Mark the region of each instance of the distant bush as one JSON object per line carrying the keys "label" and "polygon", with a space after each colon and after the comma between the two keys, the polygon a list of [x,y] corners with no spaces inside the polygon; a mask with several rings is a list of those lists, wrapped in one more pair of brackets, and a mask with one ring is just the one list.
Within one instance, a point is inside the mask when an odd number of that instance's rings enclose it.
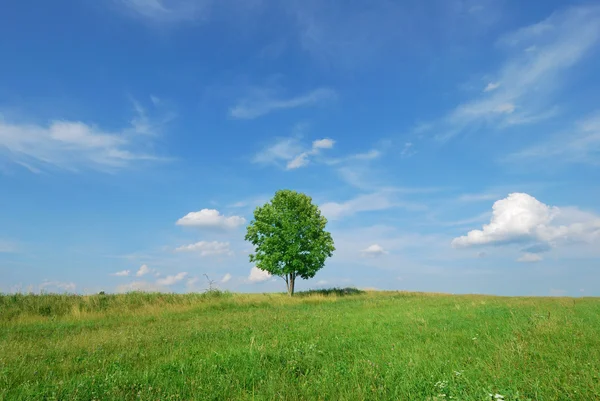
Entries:
{"label": "distant bush", "polygon": [[346,288],[338,288],[322,289],[310,290],[297,293],[299,297],[300,296],[322,295],[327,296],[335,295],[336,296],[341,296],[358,295],[363,294],[366,292],[355,288],[348,287]]}

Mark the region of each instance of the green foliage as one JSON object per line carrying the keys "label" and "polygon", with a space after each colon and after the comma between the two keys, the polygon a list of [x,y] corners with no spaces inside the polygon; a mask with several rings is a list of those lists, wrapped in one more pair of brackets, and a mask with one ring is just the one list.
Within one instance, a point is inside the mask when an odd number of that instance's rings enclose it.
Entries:
{"label": "green foliage", "polygon": [[310,279],[324,266],[326,258],[331,256],[335,249],[333,240],[330,233],[325,230],[327,221],[310,197],[304,194],[289,190],[279,190],[269,203],[257,208],[254,212],[254,219],[247,228],[246,240],[251,242],[255,247],[255,253],[250,255],[250,261],[255,262],[257,267],[273,275],[282,277],[288,285],[288,292],[293,295],[295,278]]}
{"label": "green foliage", "polygon": [[[512,298],[477,296],[456,296],[395,292],[367,292],[342,296],[337,289],[291,298],[282,294],[141,294],[106,295],[103,307],[99,296],[0,295],[0,311],[12,310],[10,321],[4,313],[0,319],[0,400],[354,400],[503,401],[600,400],[600,298]],[[89,312],[79,309],[89,304]]]}
{"label": "green foliage", "polygon": [[306,296],[323,295],[327,296],[332,295],[341,296],[354,295],[358,295],[363,294],[366,292],[356,288],[348,287],[346,288],[334,288],[324,289],[310,290],[297,293],[297,295],[302,296]]}

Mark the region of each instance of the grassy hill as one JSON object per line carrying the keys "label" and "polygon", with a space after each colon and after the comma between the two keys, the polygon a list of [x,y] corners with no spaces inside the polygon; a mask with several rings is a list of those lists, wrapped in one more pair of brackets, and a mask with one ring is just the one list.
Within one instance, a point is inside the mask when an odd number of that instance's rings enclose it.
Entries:
{"label": "grassy hill", "polygon": [[140,294],[80,296],[56,295],[0,295],[0,400],[327,400],[600,400],[600,298],[508,298],[485,296],[459,296],[397,292],[372,292],[343,295],[340,291],[305,293],[291,299],[283,294]]}

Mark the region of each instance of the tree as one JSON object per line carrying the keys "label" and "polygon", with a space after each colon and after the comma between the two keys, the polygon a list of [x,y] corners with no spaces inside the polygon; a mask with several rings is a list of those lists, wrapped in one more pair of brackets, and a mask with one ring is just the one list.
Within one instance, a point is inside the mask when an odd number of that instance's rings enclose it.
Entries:
{"label": "tree", "polygon": [[304,194],[289,190],[281,190],[276,192],[273,199],[261,207],[257,207],[254,212],[254,218],[247,228],[246,240],[251,242],[255,247],[255,253],[250,255],[250,261],[256,263],[257,268],[266,271],[275,276],[281,277],[286,283],[288,293],[291,297],[294,293],[296,278],[308,279],[314,277],[317,271],[322,268],[327,257],[330,257],[335,250],[333,240],[330,233],[325,230],[327,221],[310,197]]}

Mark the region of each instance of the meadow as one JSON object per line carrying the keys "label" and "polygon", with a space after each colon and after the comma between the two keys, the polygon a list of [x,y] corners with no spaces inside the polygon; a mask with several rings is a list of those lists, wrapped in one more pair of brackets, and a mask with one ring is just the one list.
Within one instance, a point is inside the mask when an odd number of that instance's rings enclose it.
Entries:
{"label": "meadow", "polygon": [[118,295],[0,295],[0,400],[471,400],[475,401],[520,400],[600,400],[600,298],[515,298],[472,295],[451,295],[398,292],[367,292],[334,290],[298,294],[292,298],[282,294],[236,294],[217,292],[183,295],[134,293]]}

